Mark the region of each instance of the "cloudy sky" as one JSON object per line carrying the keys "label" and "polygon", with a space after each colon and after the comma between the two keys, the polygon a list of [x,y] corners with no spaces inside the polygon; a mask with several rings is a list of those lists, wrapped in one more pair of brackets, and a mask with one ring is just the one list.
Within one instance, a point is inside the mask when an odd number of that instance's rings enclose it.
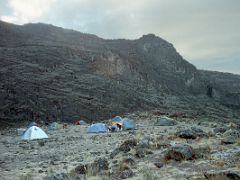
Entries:
{"label": "cloudy sky", "polygon": [[119,38],[136,39],[144,34],[153,33],[172,43],[183,57],[195,65],[200,69],[207,69],[235,73],[240,74],[240,0],[0,0],[0,19],[17,24],[23,24],[31,22],[41,22],[48,23],[67,28],[78,30],[82,32],[95,34],[101,37],[114,39]]}

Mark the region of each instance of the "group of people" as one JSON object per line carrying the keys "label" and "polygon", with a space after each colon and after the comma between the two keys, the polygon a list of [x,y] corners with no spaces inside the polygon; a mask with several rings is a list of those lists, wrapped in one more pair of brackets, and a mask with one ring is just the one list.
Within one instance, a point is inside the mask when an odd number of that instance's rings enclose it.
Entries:
{"label": "group of people", "polygon": [[115,132],[123,130],[122,129],[122,123],[116,122],[112,122],[112,125],[110,129],[108,129],[112,132]]}

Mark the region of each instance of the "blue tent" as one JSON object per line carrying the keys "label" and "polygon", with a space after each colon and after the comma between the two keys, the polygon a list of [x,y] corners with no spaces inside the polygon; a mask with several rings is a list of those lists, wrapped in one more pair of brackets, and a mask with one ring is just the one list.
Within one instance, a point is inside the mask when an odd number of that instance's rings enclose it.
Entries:
{"label": "blue tent", "polygon": [[80,125],[86,125],[87,123],[83,120],[81,120],[79,121]]}
{"label": "blue tent", "polygon": [[123,129],[125,130],[129,130],[137,128],[136,127],[135,121],[131,119],[125,118],[123,120]]}
{"label": "blue tent", "polygon": [[103,133],[108,131],[108,128],[105,124],[101,123],[95,123],[97,124],[93,124],[88,128],[87,132],[90,133]]}
{"label": "blue tent", "polygon": [[123,119],[119,116],[117,116],[113,118],[112,121],[113,122],[122,122]]}
{"label": "blue tent", "polygon": [[47,134],[40,128],[36,126],[33,126],[29,128],[22,136],[22,140],[28,140],[43,139],[48,138]]}
{"label": "blue tent", "polygon": [[50,130],[55,130],[60,129],[61,125],[56,122],[54,122],[52,123],[48,126],[49,131]]}
{"label": "blue tent", "polygon": [[83,120],[79,120],[75,122],[75,125],[87,125],[87,123]]}

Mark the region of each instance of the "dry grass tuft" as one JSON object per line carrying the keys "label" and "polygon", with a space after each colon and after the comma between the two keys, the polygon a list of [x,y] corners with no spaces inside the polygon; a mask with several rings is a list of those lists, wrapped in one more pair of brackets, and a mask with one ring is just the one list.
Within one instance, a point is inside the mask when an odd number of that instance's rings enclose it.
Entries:
{"label": "dry grass tuft", "polygon": [[44,146],[46,142],[43,140],[39,140],[37,141],[39,146]]}
{"label": "dry grass tuft", "polygon": [[72,180],[76,179],[77,175],[76,171],[74,169],[72,170],[68,173],[67,174],[68,178],[71,180]]}
{"label": "dry grass tuft", "polygon": [[141,170],[142,178],[145,180],[157,180],[160,178],[156,177],[156,176],[152,170],[151,172],[151,169],[147,167],[146,167],[142,169]]}
{"label": "dry grass tuft", "polygon": [[18,178],[21,180],[34,180],[34,178],[32,174],[25,174],[27,175],[22,175]]}
{"label": "dry grass tuft", "polygon": [[240,162],[237,162],[236,164],[236,168],[240,170]]}
{"label": "dry grass tuft", "polygon": [[240,145],[240,137],[239,139],[238,137],[236,145],[237,144],[239,147]]}
{"label": "dry grass tuft", "polygon": [[226,174],[217,174],[215,175],[203,175],[205,176],[205,180],[207,179],[208,180],[225,180],[229,179]]}
{"label": "dry grass tuft", "polygon": [[223,160],[216,160],[212,162],[212,164],[218,167],[222,167],[220,168],[224,167],[225,163],[225,161]]}
{"label": "dry grass tuft", "polygon": [[119,165],[119,169],[120,171],[129,170],[130,168],[128,164],[124,162],[120,162]]}

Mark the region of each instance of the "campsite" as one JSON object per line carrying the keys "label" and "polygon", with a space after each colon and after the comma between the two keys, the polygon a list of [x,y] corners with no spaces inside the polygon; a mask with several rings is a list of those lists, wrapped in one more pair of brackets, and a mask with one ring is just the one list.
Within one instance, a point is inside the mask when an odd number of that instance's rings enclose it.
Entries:
{"label": "campsite", "polygon": [[0,180],[120,180],[124,179],[135,180],[240,180],[240,0],[200,0],[87,0],[0,0]]}
{"label": "campsite", "polygon": [[[90,124],[78,125],[75,123],[68,123],[67,127],[64,127],[64,123],[56,123],[45,126],[41,126],[37,131],[41,130],[46,133],[48,137],[44,135],[43,138],[32,140],[26,140],[22,139],[23,136],[18,135],[15,128],[1,131],[0,152],[0,168],[2,179],[43,179],[47,180],[58,179],[135,179],[199,179],[208,179],[222,177],[239,178],[240,158],[240,146],[238,126],[233,123],[224,124],[212,122],[194,120],[187,118],[176,118],[172,119],[161,115],[155,115],[149,112],[142,113],[130,114],[126,117],[121,119],[117,118],[110,119],[94,125]],[[131,119],[131,122],[136,122],[133,129],[124,129],[112,132],[110,128],[112,124],[121,123],[123,119]],[[35,124],[31,124],[34,126],[26,127],[28,137],[39,135],[34,133]],[[147,117],[151,117],[153,123],[149,123]]]}

